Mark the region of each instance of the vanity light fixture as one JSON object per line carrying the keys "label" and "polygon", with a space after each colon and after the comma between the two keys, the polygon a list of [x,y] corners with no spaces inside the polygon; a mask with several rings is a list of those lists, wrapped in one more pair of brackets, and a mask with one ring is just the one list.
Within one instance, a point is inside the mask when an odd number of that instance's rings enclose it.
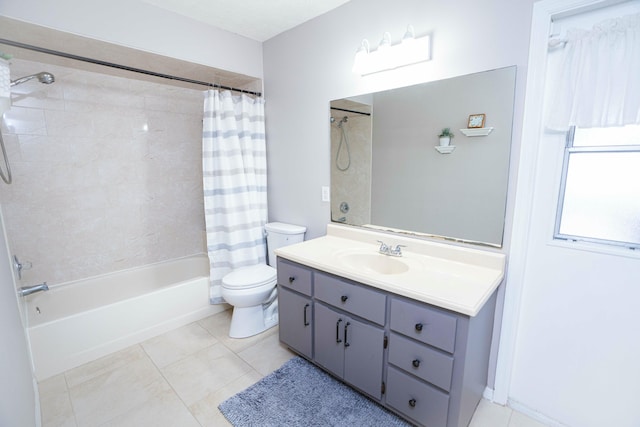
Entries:
{"label": "vanity light fixture", "polygon": [[368,59],[370,48],[369,43],[367,39],[363,39],[360,46],[357,51],[355,57],[354,63],[352,71],[357,74],[363,74],[365,70],[365,64]]}
{"label": "vanity light fixture", "polygon": [[400,43],[392,44],[391,37],[389,32],[385,32],[377,50],[371,51],[368,40],[364,39],[354,58],[353,72],[362,76],[427,61],[431,59],[430,42],[430,34],[416,39],[413,26],[409,25]]}

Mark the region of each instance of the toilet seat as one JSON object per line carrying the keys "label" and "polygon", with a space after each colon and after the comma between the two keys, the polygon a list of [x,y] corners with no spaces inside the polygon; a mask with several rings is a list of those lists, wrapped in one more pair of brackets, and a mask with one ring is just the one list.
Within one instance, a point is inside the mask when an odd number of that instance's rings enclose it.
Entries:
{"label": "toilet seat", "polygon": [[225,288],[235,290],[254,288],[270,284],[275,285],[276,283],[276,269],[266,264],[259,264],[252,266],[239,268],[224,276],[222,280],[222,286]]}

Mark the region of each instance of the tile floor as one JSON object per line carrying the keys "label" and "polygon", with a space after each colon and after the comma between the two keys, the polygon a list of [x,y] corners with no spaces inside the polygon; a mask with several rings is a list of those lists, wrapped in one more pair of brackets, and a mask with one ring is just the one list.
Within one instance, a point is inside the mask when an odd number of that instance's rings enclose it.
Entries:
{"label": "tile floor", "polygon": [[[276,327],[257,336],[241,340],[231,339],[227,335],[231,311],[225,311],[70,370],[39,383],[43,427],[135,426],[172,427],[201,427],[230,425],[217,409],[219,403],[254,383],[277,368],[295,355],[279,343]],[[544,426],[516,411],[482,400],[470,425],[474,427],[539,427]]]}

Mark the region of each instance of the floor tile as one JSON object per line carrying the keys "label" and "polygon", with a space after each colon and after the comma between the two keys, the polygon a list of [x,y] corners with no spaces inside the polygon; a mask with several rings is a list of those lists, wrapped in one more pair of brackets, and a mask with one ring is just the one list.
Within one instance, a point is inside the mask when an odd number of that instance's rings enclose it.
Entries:
{"label": "floor tile", "polygon": [[58,375],[42,382],[38,385],[40,398],[41,419],[43,427],[77,427],[75,417],[64,375]]}
{"label": "floor tile", "polygon": [[106,373],[127,365],[141,359],[148,359],[147,355],[139,345],[135,345],[122,350],[103,357],[65,372],[65,375],[69,388],[73,387]]}
{"label": "floor tile", "polygon": [[509,427],[545,427],[545,424],[533,419],[522,413],[514,410],[512,413],[511,418],[509,423]]}
{"label": "floor tile", "polygon": [[203,327],[208,330],[211,334],[231,350],[237,353],[247,348],[268,336],[273,334],[277,334],[277,327],[273,327],[259,334],[250,337],[239,339],[230,338],[228,335],[231,318],[232,314],[232,310],[228,310],[206,318],[198,322]]}
{"label": "floor tile", "polygon": [[218,342],[207,330],[195,322],[150,339],[141,344],[145,351],[156,365],[161,368],[166,366],[194,353]]}
{"label": "floor tile", "polygon": [[99,425],[140,405],[150,400],[169,387],[157,368],[148,358],[143,358],[102,374],[69,389],[71,400],[79,427]]}
{"label": "floor tile", "polygon": [[57,394],[68,391],[67,385],[64,373],[49,378],[38,383],[38,389],[40,397],[50,394]]}
{"label": "floor tile", "polygon": [[257,371],[264,376],[269,374],[281,366],[290,359],[296,355],[280,342],[277,333],[268,336],[249,347],[239,352],[238,355],[249,364]]}
{"label": "floor tile", "polygon": [[167,385],[151,400],[130,410],[102,425],[101,427],[199,427],[201,426],[188,409],[171,388]]}
{"label": "floor tile", "polygon": [[263,378],[257,371],[250,371],[250,372],[235,380],[218,390],[208,395],[203,399],[196,402],[189,407],[191,411],[203,427],[207,427],[230,426],[230,424],[218,409],[218,405],[222,402],[247,388]]}
{"label": "floor tile", "polygon": [[183,359],[162,369],[163,374],[185,404],[190,405],[244,375],[252,369],[247,363],[220,343],[218,343]]}
{"label": "floor tile", "polygon": [[482,398],[468,427],[508,427],[512,411],[510,408],[492,403]]}

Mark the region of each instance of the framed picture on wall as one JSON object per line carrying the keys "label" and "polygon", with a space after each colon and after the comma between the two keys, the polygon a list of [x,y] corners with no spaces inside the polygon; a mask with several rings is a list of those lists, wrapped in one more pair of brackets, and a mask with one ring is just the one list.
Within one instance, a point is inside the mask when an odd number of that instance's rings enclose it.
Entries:
{"label": "framed picture on wall", "polygon": [[469,116],[468,123],[468,128],[482,128],[484,127],[485,119],[485,114],[473,114]]}

